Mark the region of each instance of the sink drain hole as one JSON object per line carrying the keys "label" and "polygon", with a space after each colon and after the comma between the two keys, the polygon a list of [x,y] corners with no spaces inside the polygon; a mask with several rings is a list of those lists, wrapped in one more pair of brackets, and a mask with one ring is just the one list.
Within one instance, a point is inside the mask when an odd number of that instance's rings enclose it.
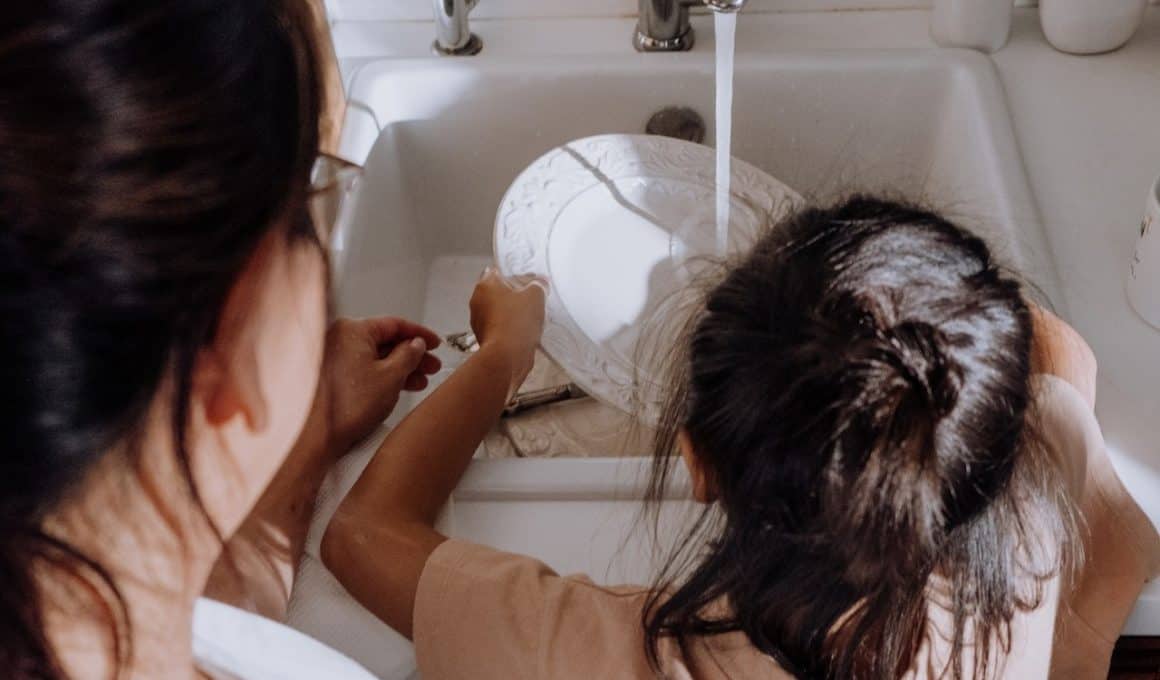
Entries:
{"label": "sink drain hole", "polygon": [[699,143],[704,141],[706,130],[704,119],[693,108],[672,106],[664,108],[652,115],[646,123],[645,130],[646,134],[664,136]]}

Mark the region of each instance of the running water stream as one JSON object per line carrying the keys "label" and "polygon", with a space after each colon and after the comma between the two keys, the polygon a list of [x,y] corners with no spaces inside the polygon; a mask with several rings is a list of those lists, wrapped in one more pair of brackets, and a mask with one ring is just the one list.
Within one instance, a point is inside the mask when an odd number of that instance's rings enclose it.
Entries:
{"label": "running water stream", "polygon": [[737,12],[714,12],[716,51],[716,104],[715,113],[716,135],[716,251],[718,256],[725,256],[727,247],[730,222],[731,148],[735,32],[737,17]]}

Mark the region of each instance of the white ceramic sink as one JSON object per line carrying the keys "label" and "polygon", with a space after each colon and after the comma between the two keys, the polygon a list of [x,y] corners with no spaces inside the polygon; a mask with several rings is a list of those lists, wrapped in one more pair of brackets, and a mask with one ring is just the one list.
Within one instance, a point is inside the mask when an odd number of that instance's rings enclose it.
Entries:
{"label": "white ceramic sink", "polygon": [[[620,56],[517,58],[484,55],[467,59],[397,59],[368,63],[353,76],[343,153],[366,164],[366,179],[335,256],[339,310],[348,315],[394,314],[422,320],[444,334],[466,329],[470,286],[491,257],[494,214],[507,186],[525,166],[549,149],[576,138],[608,132],[641,132],[649,116],[666,105],[692,106],[709,124],[708,144],[713,144],[713,70],[711,54],[637,55],[626,50]],[[734,154],[772,174],[806,196],[821,200],[854,190],[886,191],[895,196],[921,200],[981,230],[1004,259],[1061,305],[1051,257],[1008,119],[1005,97],[990,60],[975,53],[946,50],[864,50],[738,53],[735,83]],[[451,534],[540,557],[564,572],[583,571],[608,582],[648,579],[649,565],[638,540],[627,538],[637,514],[643,476],[637,460],[607,459],[476,460],[457,493],[446,522]],[[373,628],[377,624],[353,604],[342,602],[341,591],[313,566],[303,576],[350,614],[291,618],[297,626],[343,649],[385,677],[397,677],[406,665],[407,647],[385,629],[356,641],[328,623],[340,619]],[[666,505],[665,522],[679,521],[688,504],[673,500]],[[359,465],[348,465],[346,484]]]}
{"label": "white ceramic sink", "polygon": [[[620,57],[541,59],[386,60],[367,65],[354,76],[350,90],[352,109],[343,152],[368,166],[360,205],[343,239],[338,300],[344,312],[358,314],[393,312],[426,319],[448,333],[464,326],[463,309],[440,309],[430,294],[447,275],[448,257],[463,258],[458,267],[474,267],[491,253],[492,225],[502,194],[519,172],[545,151],[578,137],[611,132],[642,132],[649,115],[668,105],[692,106],[709,124],[708,144],[713,144],[713,74],[711,60],[699,55],[626,55]],[[927,202],[984,232],[1004,258],[1058,300],[1051,259],[1012,133],[1002,89],[990,60],[976,53],[944,50],[852,50],[738,55],[735,81],[734,152],[806,195],[821,200],[852,189],[879,190]]]}

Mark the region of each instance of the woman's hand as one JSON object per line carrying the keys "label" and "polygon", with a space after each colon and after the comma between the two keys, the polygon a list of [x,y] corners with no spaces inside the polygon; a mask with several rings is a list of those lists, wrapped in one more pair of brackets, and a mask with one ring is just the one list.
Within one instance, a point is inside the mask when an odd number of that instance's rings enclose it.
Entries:
{"label": "woman's hand", "polygon": [[542,334],[545,315],[546,282],[536,277],[503,278],[493,267],[488,267],[474,290],[470,303],[472,329],[479,343],[481,351],[486,350],[506,357],[510,362],[512,375],[508,393],[510,397],[527,376],[533,366],[535,351]]}
{"label": "woman's hand", "polygon": [[327,431],[327,451],[336,457],[344,454],[374,430],[394,409],[402,391],[418,391],[427,388],[428,377],[441,369],[440,360],[428,352],[440,343],[439,336],[426,327],[397,318],[382,317],[357,320],[337,319],[328,330],[322,373],[314,407]]}

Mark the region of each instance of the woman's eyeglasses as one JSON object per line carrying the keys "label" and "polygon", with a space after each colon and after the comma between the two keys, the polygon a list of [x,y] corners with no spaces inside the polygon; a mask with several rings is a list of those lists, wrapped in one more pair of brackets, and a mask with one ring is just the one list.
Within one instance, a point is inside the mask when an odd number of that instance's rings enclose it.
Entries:
{"label": "woman's eyeglasses", "polygon": [[312,169],[310,195],[308,208],[320,240],[323,245],[333,248],[341,248],[346,235],[340,232],[339,226],[353,190],[362,176],[363,168],[356,164],[324,152],[319,154]]}

